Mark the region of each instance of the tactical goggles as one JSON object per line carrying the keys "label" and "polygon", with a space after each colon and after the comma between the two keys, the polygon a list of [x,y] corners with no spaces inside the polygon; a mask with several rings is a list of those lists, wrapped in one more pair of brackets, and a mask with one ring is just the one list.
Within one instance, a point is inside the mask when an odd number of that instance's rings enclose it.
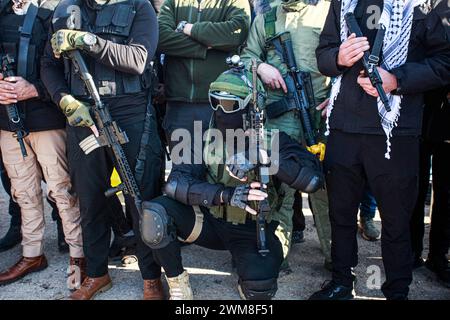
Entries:
{"label": "tactical goggles", "polygon": [[217,111],[220,107],[224,113],[234,113],[245,109],[252,97],[251,93],[244,99],[236,96],[224,93],[220,93],[209,92],[209,101],[211,106],[214,111]]}

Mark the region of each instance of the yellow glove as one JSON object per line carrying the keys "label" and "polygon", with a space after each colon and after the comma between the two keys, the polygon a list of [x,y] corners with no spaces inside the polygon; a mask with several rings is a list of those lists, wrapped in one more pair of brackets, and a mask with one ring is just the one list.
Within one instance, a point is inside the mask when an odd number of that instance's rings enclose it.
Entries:
{"label": "yellow glove", "polygon": [[83,48],[85,45],[84,40],[84,36],[89,33],[80,31],[64,29],[61,29],[53,34],[50,42],[55,56],[58,59],[62,53],[66,51],[74,50],[79,48]]}
{"label": "yellow glove", "polygon": [[325,154],[326,145],[322,143],[318,143],[318,144],[307,147],[307,150],[313,154],[315,155],[319,155],[319,160],[322,161],[324,160]]}
{"label": "yellow glove", "polygon": [[62,98],[60,102],[60,106],[63,112],[67,118],[70,125],[75,126],[90,127],[94,125],[94,122],[90,114],[90,108],[70,95],[67,95]]}

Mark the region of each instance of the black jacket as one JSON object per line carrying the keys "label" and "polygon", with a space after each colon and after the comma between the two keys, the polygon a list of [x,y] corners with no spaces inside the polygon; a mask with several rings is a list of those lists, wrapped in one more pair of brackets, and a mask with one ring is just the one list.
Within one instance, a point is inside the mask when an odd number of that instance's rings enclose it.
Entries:
{"label": "black jacket", "polygon": [[[18,103],[18,107],[24,115],[24,123],[25,129],[31,132],[65,128],[65,117],[59,109],[51,100],[41,80],[39,71],[40,57],[42,56],[47,38],[47,30],[51,22],[51,15],[58,1],[51,0],[45,2],[39,9],[34,25],[28,53],[29,58],[26,79],[36,87],[39,97]],[[25,16],[19,16],[14,13],[12,9],[12,1],[0,14],[0,54],[7,53],[14,56],[15,60],[17,61],[19,30],[23,23]],[[0,107],[0,129],[10,131],[10,127],[5,107]],[[16,52],[12,52],[14,48]]]}
{"label": "black jacket", "polygon": [[[423,92],[450,84],[450,42],[440,18],[433,9],[425,12],[416,6],[414,13],[407,62],[403,65],[390,71],[397,76],[399,86],[396,94],[401,94],[403,97],[398,125],[393,131],[393,135],[407,135],[418,136],[421,132],[423,107],[424,103]],[[340,15],[341,1],[333,0],[328,15],[316,54],[320,71],[327,76],[336,77],[343,74],[341,89],[330,118],[330,128],[352,133],[377,134],[384,134],[381,126],[376,103],[376,98],[368,95],[357,83],[358,74],[363,69],[361,60],[351,68],[341,69],[337,66],[337,54],[341,44],[340,33]],[[375,5],[382,8],[383,0],[360,0],[355,10],[355,15],[363,33],[368,39],[371,46],[373,44],[377,29],[369,30],[367,22],[371,14],[366,11],[368,6]]]}
{"label": "black jacket", "polygon": [[450,142],[450,103],[448,96],[450,93],[450,86],[447,87],[438,89],[426,93],[425,98],[424,123],[423,124],[423,138],[429,141],[435,142],[437,143],[445,141]]}

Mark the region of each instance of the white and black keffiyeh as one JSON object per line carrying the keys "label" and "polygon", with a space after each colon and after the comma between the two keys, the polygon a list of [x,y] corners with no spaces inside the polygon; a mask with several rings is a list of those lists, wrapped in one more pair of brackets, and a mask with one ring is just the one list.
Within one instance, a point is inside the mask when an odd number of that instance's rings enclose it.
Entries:
{"label": "white and black keffiyeh", "polygon": [[[388,71],[402,65],[406,62],[408,53],[408,48],[411,32],[414,9],[417,6],[424,4],[428,0],[384,0],[383,11],[379,23],[386,28],[386,34],[383,43],[383,48],[382,52],[383,60],[381,67]],[[391,144],[390,140],[393,128],[396,127],[400,114],[402,96],[396,95],[392,95],[388,93],[387,96],[392,110],[388,113],[379,97],[377,101],[378,110],[381,120],[381,124],[386,136],[387,150],[385,154],[385,158],[390,159]],[[344,19],[345,14],[349,12],[353,12],[357,6],[358,0],[341,0],[342,4],[341,6],[340,31],[341,41],[345,41],[349,35],[348,28]],[[329,133],[329,120],[333,107],[334,102],[339,94],[342,81],[342,75],[335,79],[331,91],[330,102],[327,108],[327,136]]]}

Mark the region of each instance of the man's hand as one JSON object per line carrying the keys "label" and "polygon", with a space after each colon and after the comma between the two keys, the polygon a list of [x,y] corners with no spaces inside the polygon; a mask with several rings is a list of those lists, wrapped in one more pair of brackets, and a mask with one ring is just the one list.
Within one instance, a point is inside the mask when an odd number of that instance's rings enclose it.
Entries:
{"label": "man's hand", "polygon": [[63,112],[67,118],[70,125],[73,126],[91,127],[95,126],[92,118],[90,114],[89,107],[87,106],[70,95],[67,95],[62,98],[60,102],[60,106]]}
{"label": "man's hand", "polygon": [[68,51],[84,47],[84,43],[83,38],[87,33],[87,32],[78,31],[74,30],[62,29],[54,33],[51,39],[51,44],[55,57],[59,58],[62,53]]}
{"label": "man's hand", "polygon": [[351,67],[358,61],[363,57],[365,51],[369,50],[370,48],[369,42],[368,42],[366,37],[358,37],[353,33],[342,43],[339,49],[338,57],[337,58],[337,62],[338,66],[343,67]]}
{"label": "man's hand", "polygon": [[4,79],[4,83],[5,82],[11,83],[6,87],[11,88],[12,88],[12,92],[15,94],[17,102],[18,101],[22,101],[38,97],[39,95],[37,90],[36,87],[25,79],[21,77],[17,76],[11,76],[13,77],[8,77]]}
{"label": "man's hand", "polygon": [[3,105],[9,105],[15,103],[17,103],[17,96],[14,92],[14,87],[8,82],[3,80],[3,75],[4,74],[0,73],[0,104]]}
{"label": "man's hand", "polygon": [[329,105],[330,99],[328,98],[318,106],[317,105],[316,110],[321,111],[321,115],[324,119],[326,117],[327,109],[328,103]]}
{"label": "man's hand", "polygon": [[[380,67],[377,67],[379,73],[383,83],[383,89],[385,93],[389,93],[397,89],[398,85],[397,79],[395,75],[388,72]],[[379,95],[376,89],[372,85],[370,80],[362,70],[358,77],[357,82],[363,89],[366,93],[374,97],[378,97]]]}
{"label": "man's hand", "polygon": [[231,206],[238,207],[248,212],[253,215],[257,215],[257,213],[254,209],[249,206],[249,201],[262,201],[268,197],[268,194],[260,190],[261,186],[261,183],[257,182],[253,182],[249,185],[242,185],[235,188],[230,198],[228,199],[224,199],[224,202],[229,203]]}
{"label": "man's hand", "polygon": [[278,89],[282,89],[286,94],[288,92],[287,87],[283,78],[278,69],[266,63],[261,63],[258,67],[257,72],[264,84],[268,86],[272,89],[274,90]]}
{"label": "man's hand", "polygon": [[187,36],[191,36],[191,32],[192,30],[193,24],[189,23],[187,23],[184,28],[183,31],[183,33],[187,35]]}

